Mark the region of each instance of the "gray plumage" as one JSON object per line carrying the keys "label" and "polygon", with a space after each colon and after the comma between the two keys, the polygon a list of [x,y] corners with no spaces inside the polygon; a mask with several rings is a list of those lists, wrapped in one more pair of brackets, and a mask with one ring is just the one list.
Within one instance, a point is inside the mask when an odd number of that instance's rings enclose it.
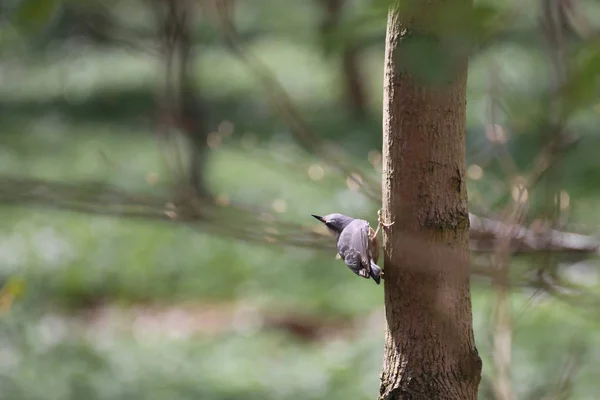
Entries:
{"label": "gray plumage", "polygon": [[313,217],[324,223],[329,230],[337,238],[337,249],[339,254],[349,268],[357,275],[367,279],[371,278],[378,284],[380,284],[381,274],[381,268],[375,264],[369,246],[369,237],[370,227],[368,222],[360,219],[356,219],[340,214],[334,213],[322,217],[317,215],[312,214]]}

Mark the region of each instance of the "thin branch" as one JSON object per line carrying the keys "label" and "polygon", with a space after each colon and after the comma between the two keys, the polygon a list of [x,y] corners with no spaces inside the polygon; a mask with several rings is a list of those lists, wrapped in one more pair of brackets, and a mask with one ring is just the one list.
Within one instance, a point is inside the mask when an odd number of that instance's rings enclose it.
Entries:
{"label": "thin branch", "polygon": [[503,238],[506,232],[511,232],[509,244],[512,253],[537,253],[541,252],[562,253],[582,253],[592,255],[597,254],[600,247],[600,242],[597,237],[580,234],[560,231],[552,229],[546,232],[541,232],[529,229],[519,224],[509,224],[504,222],[469,214],[471,229],[470,227],[471,250],[477,252],[493,252],[499,240]]}

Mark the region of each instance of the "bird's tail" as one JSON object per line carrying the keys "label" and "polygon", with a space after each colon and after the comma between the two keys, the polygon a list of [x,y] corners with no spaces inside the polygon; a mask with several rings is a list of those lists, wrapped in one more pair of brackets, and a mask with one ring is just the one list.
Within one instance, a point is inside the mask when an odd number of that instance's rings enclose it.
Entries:
{"label": "bird's tail", "polygon": [[370,267],[370,275],[373,280],[379,285],[380,284],[381,276],[381,268],[378,266],[371,260]]}

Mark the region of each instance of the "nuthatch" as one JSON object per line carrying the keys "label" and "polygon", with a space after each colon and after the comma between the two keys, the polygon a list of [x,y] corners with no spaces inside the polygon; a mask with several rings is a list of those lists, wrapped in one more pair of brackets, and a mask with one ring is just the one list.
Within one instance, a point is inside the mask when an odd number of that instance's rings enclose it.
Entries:
{"label": "nuthatch", "polygon": [[[326,225],[329,231],[336,236],[338,253],[348,267],[357,275],[367,279],[372,278],[378,285],[382,276],[381,268],[376,264],[379,256],[379,241],[377,238],[377,232],[372,229],[367,221],[346,216],[338,213],[334,213],[325,216],[311,215]],[[379,217],[379,226],[391,226],[382,223]]]}

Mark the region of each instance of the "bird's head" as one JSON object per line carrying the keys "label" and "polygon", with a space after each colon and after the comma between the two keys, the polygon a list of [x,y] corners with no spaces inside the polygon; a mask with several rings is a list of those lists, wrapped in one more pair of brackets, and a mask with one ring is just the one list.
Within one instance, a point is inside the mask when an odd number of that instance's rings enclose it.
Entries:
{"label": "bird's head", "polygon": [[327,215],[323,216],[312,214],[311,215],[315,218],[325,224],[328,229],[334,234],[340,234],[344,228],[354,220],[354,218],[346,216],[342,214],[336,213]]}

